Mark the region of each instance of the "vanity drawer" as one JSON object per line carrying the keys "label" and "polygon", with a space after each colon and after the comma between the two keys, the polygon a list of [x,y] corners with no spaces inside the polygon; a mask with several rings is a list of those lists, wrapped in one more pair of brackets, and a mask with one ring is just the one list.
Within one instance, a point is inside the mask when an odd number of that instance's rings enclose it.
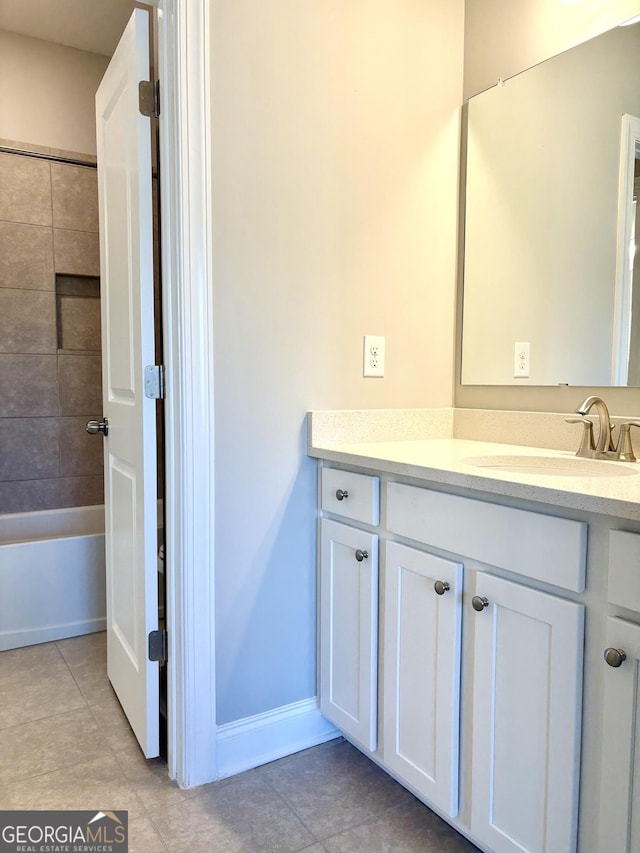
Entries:
{"label": "vanity drawer", "polygon": [[640,535],[623,531],[611,530],[609,534],[609,558],[608,599],[610,603],[640,612]]}
{"label": "vanity drawer", "polygon": [[387,483],[387,526],[390,532],[521,575],[580,593],[585,588],[587,524],[580,522],[396,483]]}
{"label": "vanity drawer", "polygon": [[320,469],[321,485],[321,509],[339,516],[375,526],[379,524],[379,478],[372,476],[343,471],[339,469],[324,467]]}

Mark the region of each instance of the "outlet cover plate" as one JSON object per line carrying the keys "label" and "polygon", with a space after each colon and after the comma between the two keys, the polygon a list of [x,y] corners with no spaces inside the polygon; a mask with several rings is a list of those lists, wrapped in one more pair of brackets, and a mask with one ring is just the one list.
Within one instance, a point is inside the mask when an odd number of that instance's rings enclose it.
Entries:
{"label": "outlet cover plate", "polygon": [[364,335],[363,358],[363,377],[383,377],[385,369],[385,337],[377,335]]}

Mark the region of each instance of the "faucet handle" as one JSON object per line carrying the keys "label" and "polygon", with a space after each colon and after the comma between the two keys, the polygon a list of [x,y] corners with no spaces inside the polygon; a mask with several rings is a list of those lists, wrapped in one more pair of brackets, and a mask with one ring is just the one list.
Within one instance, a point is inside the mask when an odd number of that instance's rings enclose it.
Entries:
{"label": "faucet handle", "polygon": [[640,420],[632,420],[619,425],[619,434],[616,451],[616,458],[621,461],[633,462],[637,461],[634,452],[630,432],[632,426],[640,427]]}
{"label": "faucet handle", "polygon": [[582,424],[584,428],[579,449],[576,454],[577,456],[591,455],[591,452],[595,450],[595,444],[593,432],[593,423],[590,419],[583,416],[573,417],[565,418],[565,421],[570,424]]}

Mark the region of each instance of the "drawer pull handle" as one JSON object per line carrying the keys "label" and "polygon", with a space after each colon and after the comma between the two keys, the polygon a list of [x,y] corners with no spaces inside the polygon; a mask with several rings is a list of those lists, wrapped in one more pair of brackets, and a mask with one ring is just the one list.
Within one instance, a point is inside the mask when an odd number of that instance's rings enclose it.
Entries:
{"label": "drawer pull handle", "polygon": [[338,489],[335,494],[337,500],[339,501],[343,501],[343,500],[348,498],[348,491],[340,489]]}
{"label": "drawer pull handle", "polygon": [[360,549],[355,550],[355,557],[358,562],[362,562],[364,559],[368,559],[368,552]]}
{"label": "drawer pull handle", "polygon": [[489,602],[487,598],[483,596],[476,596],[478,595],[472,597],[472,605],[474,609],[478,612],[482,612],[485,608],[489,606]]}
{"label": "drawer pull handle", "polygon": [[437,594],[441,596],[445,594],[450,588],[449,582],[438,580],[434,584],[434,589]]}
{"label": "drawer pull handle", "polygon": [[604,653],[604,659],[608,665],[615,668],[620,667],[622,663],[626,660],[626,654],[622,649],[607,648]]}

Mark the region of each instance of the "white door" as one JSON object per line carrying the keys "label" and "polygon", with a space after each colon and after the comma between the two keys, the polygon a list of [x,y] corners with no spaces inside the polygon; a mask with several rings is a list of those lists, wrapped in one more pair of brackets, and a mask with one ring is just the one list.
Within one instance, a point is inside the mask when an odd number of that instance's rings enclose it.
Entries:
{"label": "white door", "polygon": [[384,591],[384,670],[384,717],[383,760],[403,780],[453,818],[458,814],[458,766],[459,744],[462,565],[394,542],[386,544],[383,579]]}
{"label": "white door", "polygon": [[[639,680],[640,664],[640,625],[617,618],[608,618],[607,623],[607,639],[609,667],[602,659],[602,665],[605,670],[601,784],[600,843],[597,849],[618,853],[630,853],[640,850],[640,688]],[[616,656],[615,651],[625,654]]]}
{"label": "white door", "polygon": [[103,385],[103,415],[108,421],[108,434],[104,437],[105,508],[107,583],[108,676],[146,757],[159,754],[159,664],[148,661],[147,635],[158,626],[157,559],[156,402],[144,394],[144,367],[154,364],[154,315],[151,141],[150,119],[139,113],[138,82],[149,79],[149,13],[136,8],[106,72],[96,96],[98,179],[100,219]]}
{"label": "white door", "polygon": [[474,620],[472,795],[471,832],[496,853],[569,853],[576,850],[581,722],[583,634],[584,606],[478,571],[474,607],[469,614]]}
{"label": "white door", "polygon": [[376,750],[377,708],[377,643],[378,573],[377,536],[337,522],[321,519],[320,619],[320,711],[343,732],[371,751]]}

